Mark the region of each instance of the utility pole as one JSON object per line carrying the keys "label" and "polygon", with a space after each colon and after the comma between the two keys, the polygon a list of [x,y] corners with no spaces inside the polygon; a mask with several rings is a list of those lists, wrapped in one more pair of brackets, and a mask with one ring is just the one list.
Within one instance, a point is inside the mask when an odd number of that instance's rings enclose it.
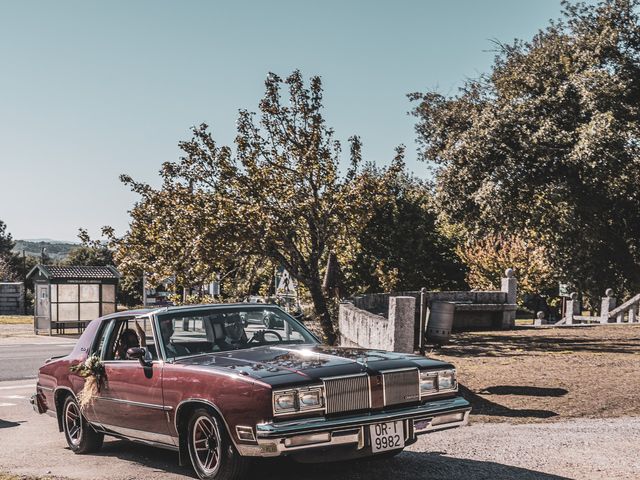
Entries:
{"label": "utility pole", "polygon": [[146,272],[143,271],[142,282],[142,288],[143,306],[147,308],[147,287],[146,276]]}
{"label": "utility pole", "polygon": [[26,314],[27,310],[27,298],[26,277],[27,273],[26,268],[26,250],[22,248],[22,264],[23,276],[22,274],[23,280],[23,314]]}

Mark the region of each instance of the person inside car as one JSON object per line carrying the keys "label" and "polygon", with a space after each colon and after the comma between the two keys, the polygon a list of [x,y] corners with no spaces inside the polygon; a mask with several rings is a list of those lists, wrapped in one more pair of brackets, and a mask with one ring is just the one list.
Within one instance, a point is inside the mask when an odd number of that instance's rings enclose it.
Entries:
{"label": "person inside car", "polygon": [[245,332],[242,318],[239,314],[233,313],[226,316],[223,323],[224,336],[216,340],[216,343],[222,351],[229,350],[234,350],[240,348],[241,345],[247,343],[247,336]]}
{"label": "person inside car", "polygon": [[127,352],[129,348],[140,347],[146,347],[146,342],[145,333],[137,322],[134,322],[135,330],[128,328],[122,331],[116,343],[114,358],[116,360],[128,360]]}
{"label": "person inside car", "polygon": [[165,354],[168,359],[188,355],[191,353],[184,345],[173,343],[171,339],[174,333],[174,328],[173,319],[169,318],[160,319],[160,331],[164,347]]}

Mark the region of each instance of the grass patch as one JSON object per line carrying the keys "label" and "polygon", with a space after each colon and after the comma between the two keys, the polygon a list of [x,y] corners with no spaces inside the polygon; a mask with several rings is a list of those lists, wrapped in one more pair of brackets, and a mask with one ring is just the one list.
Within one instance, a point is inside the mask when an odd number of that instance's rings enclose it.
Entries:
{"label": "grass patch", "polygon": [[[6,315],[2,315],[0,318],[0,325],[26,324],[33,324],[33,316]],[[0,480],[6,480],[1,475]],[[19,477],[14,477],[17,478]]]}
{"label": "grass patch", "polygon": [[534,320],[530,318],[517,318],[515,321],[515,325],[520,326],[534,325]]}

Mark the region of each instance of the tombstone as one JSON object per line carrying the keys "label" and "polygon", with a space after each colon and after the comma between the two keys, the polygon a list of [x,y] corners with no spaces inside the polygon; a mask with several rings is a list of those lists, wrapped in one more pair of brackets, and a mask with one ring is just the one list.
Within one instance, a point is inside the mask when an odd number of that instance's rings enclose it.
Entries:
{"label": "tombstone", "polygon": [[502,278],[501,283],[501,291],[506,293],[506,304],[515,306],[509,309],[505,309],[502,313],[502,328],[505,329],[513,328],[515,326],[517,293],[517,280],[514,275],[514,270],[508,267],[505,271],[505,277]]}
{"label": "tombstone", "polygon": [[609,288],[605,292],[605,297],[602,298],[600,316],[600,323],[604,324],[609,323],[609,312],[616,307],[616,298],[612,295],[614,295],[613,289]]}
{"label": "tombstone", "polygon": [[579,301],[577,292],[573,292],[570,296],[566,303],[566,324],[569,325],[573,324],[573,316],[580,315],[581,311],[580,301]]}

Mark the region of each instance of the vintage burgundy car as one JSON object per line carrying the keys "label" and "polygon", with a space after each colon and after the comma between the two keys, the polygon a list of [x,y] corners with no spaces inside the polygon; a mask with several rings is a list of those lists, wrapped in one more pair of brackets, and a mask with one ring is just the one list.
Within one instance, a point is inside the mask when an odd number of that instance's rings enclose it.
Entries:
{"label": "vintage burgundy car", "polygon": [[[70,447],[76,453],[94,452],[100,448],[105,434],[178,451],[181,464],[190,461],[198,477],[205,479],[242,479],[250,457],[290,456],[306,462],[346,459],[372,455],[393,456],[415,441],[417,435],[467,424],[470,404],[457,394],[456,372],[452,365],[420,356],[375,350],[323,346],[302,324],[274,305],[242,304],[186,306],[115,313],[91,322],[68,356],[48,360],[40,369],[33,404],[36,411],[54,416]],[[107,381],[90,403],[81,408],[77,399],[86,379],[69,369],[85,361],[90,354],[101,359]],[[269,329],[259,322],[246,322],[258,314],[275,317]]]}

